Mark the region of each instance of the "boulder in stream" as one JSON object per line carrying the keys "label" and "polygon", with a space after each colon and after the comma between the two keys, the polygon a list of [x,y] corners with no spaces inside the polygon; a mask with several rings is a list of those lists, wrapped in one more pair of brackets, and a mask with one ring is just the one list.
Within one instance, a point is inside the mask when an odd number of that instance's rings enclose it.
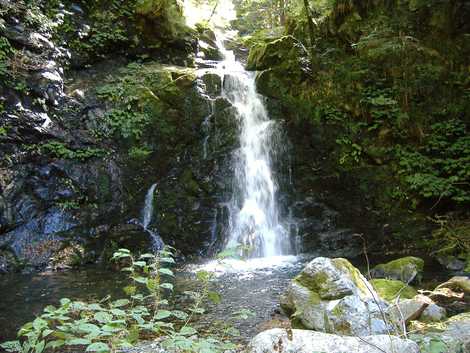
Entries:
{"label": "boulder in stream", "polygon": [[281,300],[281,305],[286,312],[291,315],[293,322],[305,328],[330,333],[365,336],[373,334],[389,333],[392,328],[386,321],[385,312],[389,304],[381,300],[371,285],[350,262],[342,258],[333,259],[318,257],[309,263],[297,277],[292,280],[286,293]]}
{"label": "boulder in stream", "polygon": [[254,337],[247,349],[247,353],[311,353],[315,352],[330,353],[374,353],[378,352],[387,353],[418,353],[419,349],[417,344],[410,340],[402,339],[393,336],[381,335],[358,337],[353,337],[341,336],[306,330],[298,330],[273,329],[263,332]]}
{"label": "boulder in stream", "polygon": [[424,262],[421,258],[410,256],[397,259],[384,264],[380,264],[374,267],[371,272],[373,278],[383,278],[404,281],[402,282],[409,283],[416,279],[419,281],[424,267]]}

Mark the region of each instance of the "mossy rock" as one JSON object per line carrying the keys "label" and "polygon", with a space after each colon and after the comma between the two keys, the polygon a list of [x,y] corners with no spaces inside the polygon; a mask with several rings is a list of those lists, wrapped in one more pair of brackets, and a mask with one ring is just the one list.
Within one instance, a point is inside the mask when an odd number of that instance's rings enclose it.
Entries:
{"label": "mossy rock", "polygon": [[246,68],[248,70],[265,70],[280,65],[284,64],[292,59],[297,61],[299,57],[298,41],[293,36],[286,36],[268,43],[261,43],[257,44],[251,48],[247,61]]}
{"label": "mossy rock", "polygon": [[388,301],[391,302],[396,299],[399,294],[401,298],[406,299],[410,299],[418,294],[416,290],[410,286],[405,283],[398,280],[380,279],[372,279],[370,282],[379,295],[379,296]]}
{"label": "mossy rock", "polygon": [[408,283],[416,279],[420,280],[423,270],[424,266],[424,262],[421,258],[409,256],[391,261],[385,264],[380,264],[374,267],[372,271],[372,276],[376,278],[384,278],[402,281]]}

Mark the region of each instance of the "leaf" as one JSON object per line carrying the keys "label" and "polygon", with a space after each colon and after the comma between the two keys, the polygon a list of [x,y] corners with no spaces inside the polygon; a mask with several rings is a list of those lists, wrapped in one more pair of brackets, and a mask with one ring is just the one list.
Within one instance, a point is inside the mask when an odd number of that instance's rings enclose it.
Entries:
{"label": "leaf", "polygon": [[44,328],[48,327],[48,322],[41,318],[36,318],[32,323],[33,328],[38,331],[40,331]]}
{"label": "leaf", "polygon": [[134,261],[134,265],[139,267],[143,267],[147,265],[148,264],[144,261],[136,261],[135,263]]}
{"label": "leaf", "polygon": [[106,323],[110,321],[112,321],[113,318],[112,315],[106,312],[97,312],[96,314],[95,312],[94,319],[97,321],[101,323]]}
{"label": "leaf", "polygon": [[79,338],[75,338],[68,340],[64,343],[69,346],[78,345],[87,345],[91,344],[91,341],[89,339]]}
{"label": "leaf", "polygon": [[170,263],[174,264],[175,262],[175,260],[173,258],[169,257],[163,257],[159,259],[161,263],[162,262],[166,263]]}
{"label": "leaf", "polygon": [[110,349],[108,345],[104,343],[100,342],[96,342],[94,343],[93,343],[86,348],[86,352],[96,352],[101,353],[110,352]]}
{"label": "leaf", "polygon": [[157,286],[157,281],[151,278],[147,281],[146,285],[150,292],[154,292]]}
{"label": "leaf", "polygon": [[206,311],[205,310],[204,308],[190,308],[189,310],[194,313],[197,314],[202,314]]}
{"label": "leaf", "polygon": [[89,323],[80,323],[77,328],[80,331],[87,333],[98,333],[100,332],[100,328],[97,325]]}
{"label": "leaf", "polygon": [[211,277],[211,274],[207,271],[198,271],[196,274],[197,279],[200,281],[204,282],[208,281]]}
{"label": "leaf", "polygon": [[139,283],[143,284],[147,284],[148,280],[147,278],[139,276],[134,276],[136,277],[132,277],[133,280]]}
{"label": "leaf", "polygon": [[183,326],[179,332],[179,334],[180,334],[184,336],[189,336],[197,334],[197,331],[193,328],[190,326]]}
{"label": "leaf", "polygon": [[39,342],[38,342],[35,347],[35,353],[42,353],[44,351],[45,345],[45,341],[43,340]]}
{"label": "leaf", "polygon": [[159,272],[166,275],[170,276],[174,276],[173,270],[172,272],[170,269],[165,268],[161,268],[160,270],[159,268]]}
{"label": "leaf", "polygon": [[125,293],[126,294],[130,296],[135,294],[137,289],[135,286],[132,286],[130,285],[123,288],[123,289]]}
{"label": "leaf", "polygon": [[61,339],[60,340],[56,340],[48,342],[45,347],[45,349],[49,349],[50,348],[55,349],[61,347],[65,345],[65,341]]}
{"label": "leaf", "polygon": [[140,257],[140,259],[155,258],[155,255],[150,253],[147,253],[140,255],[139,259]]}
{"label": "leaf", "polygon": [[111,303],[111,306],[115,308],[122,307],[127,305],[131,302],[127,299],[120,299]]}
{"label": "leaf", "polygon": [[127,313],[123,310],[119,309],[111,309],[110,311],[113,315],[118,316],[125,316],[126,314]]}
{"label": "leaf", "polygon": [[0,348],[2,348],[6,350],[8,352],[21,352],[22,350],[21,345],[19,341],[8,341],[0,344]]}
{"label": "leaf", "polygon": [[48,336],[49,335],[54,332],[54,331],[50,329],[46,329],[42,332],[42,336],[43,338]]}
{"label": "leaf", "polygon": [[209,299],[214,303],[216,304],[220,304],[221,300],[221,297],[219,293],[213,291],[209,291],[207,294]]}
{"label": "leaf", "polygon": [[174,288],[173,284],[169,283],[164,283],[160,284],[160,287],[166,289],[173,290]]}
{"label": "leaf", "polygon": [[93,304],[88,305],[88,309],[94,311],[101,311],[105,309],[100,305],[96,303],[91,303]]}
{"label": "leaf", "polygon": [[71,300],[67,298],[64,298],[60,299],[60,303],[63,307],[64,306],[71,303]]}
{"label": "leaf", "polygon": [[181,320],[186,320],[188,318],[188,314],[182,311],[176,310],[174,310],[171,312],[174,317]]}
{"label": "leaf", "polygon": [[155,318],[157,320],[161,320],[169,317],[173,314],[170,311],[166,310],[160,310],[156,313]]}

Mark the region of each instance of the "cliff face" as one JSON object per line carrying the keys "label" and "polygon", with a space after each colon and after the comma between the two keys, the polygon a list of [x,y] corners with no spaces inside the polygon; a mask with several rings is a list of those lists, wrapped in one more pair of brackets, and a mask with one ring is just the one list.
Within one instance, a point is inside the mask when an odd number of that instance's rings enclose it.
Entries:
{"label": "cliff face", "polygon": [[[184,253],[193,253],[207,248],[214,236],[214,214],[223,183],[212,179],[221,179],[224,171],[218,163],[224,163],[227,148],[234,144],[234,128],[226,102],[218,99],[213,108],[205,92],[220,90],[221,83],[211,76],[197,75],[193,63],[199,33],[186,27],[179,3],[170,1],[104,1],[69,2],[39,1],[1,1],[0,92],[1,113],[0,128],[0,271],[7,271],[25,267],[63,266],[97,260],[117,246],[144,248],[149,246],[149,236],[138,223],[146,192],[153,183],[158,182],[153,220],[158,223],[163,241],[177,246]],[[203,153],[204,142],[217,126],[221,132],[209,153]],[[212,113],[212,120],[220,115],[216,126],[206,119]]]}

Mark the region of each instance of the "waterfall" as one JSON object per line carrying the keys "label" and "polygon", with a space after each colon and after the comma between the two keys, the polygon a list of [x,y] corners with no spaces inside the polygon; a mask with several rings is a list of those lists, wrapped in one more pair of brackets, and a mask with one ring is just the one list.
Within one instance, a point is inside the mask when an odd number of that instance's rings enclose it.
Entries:
{"label": "waterfall", "polygon": [[141,212],[141,217],[140,222],[143,228],[150,236],[151,241],[152,245],[152,250],[155,252],[160,250],[163,248],[164,244],[161,238],[158,233],[154,230],[148,228],[152,220],[153,211],[154,207],[154,196],[155,190],[157,186],[157,182],[151,186],[147,192],[145,197],[144,206]]}
{"label": "waterfall", "polygon": [[223,33],[219,32],[217,36],[218,45],[224,57],[223,61],[218,64],[217,68],[223,80],[223,96],[235,107],[237,118],[239,122],[239,148],[235,151],[233,164],[234,170],[233,190],[229,208],[230,214],[228,248],[240,245],[247,249],[241,251],[252,257],[263,257],[287,254],[291,252],[288,230],[280,215],[277,199],[278,187],[272,166],[274,159],[284,143],[276,133],[276,122],[270,119],[260,96],[256,91],[255,77],[254,73],[245,71],[241,63],[236,60],[233,52],[226,50],[223,45]]}

